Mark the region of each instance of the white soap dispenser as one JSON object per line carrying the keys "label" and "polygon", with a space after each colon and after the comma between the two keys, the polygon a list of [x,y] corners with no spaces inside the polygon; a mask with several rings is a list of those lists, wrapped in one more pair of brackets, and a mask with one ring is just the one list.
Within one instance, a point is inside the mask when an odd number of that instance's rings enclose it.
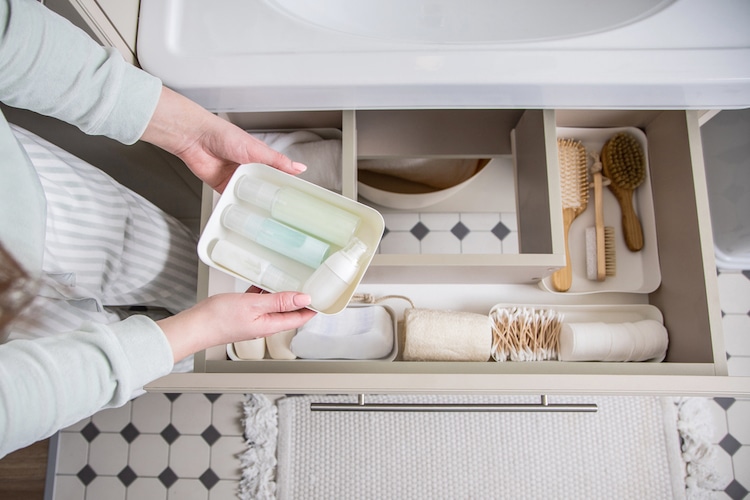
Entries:
{"label": "white soap dispenser", "polygon": [[326,259],[313,273],[303,286],[302,292],[311,295],[311,306],[319,311],[324,311],[332,306],[354,280],[360,268],[360,259],[364,256],[368,249],[367,245],[354,236],[346,246]]}

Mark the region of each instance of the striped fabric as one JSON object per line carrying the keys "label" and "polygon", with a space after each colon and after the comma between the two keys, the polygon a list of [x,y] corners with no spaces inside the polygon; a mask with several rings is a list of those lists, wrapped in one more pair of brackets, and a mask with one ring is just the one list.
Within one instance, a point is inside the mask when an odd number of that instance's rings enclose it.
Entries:
{"label": "striped fabric", "polygon": [[120,317],[107,306],[144,305],[165,308],[172,312],[178,312],[194,304],[197,276],[196,238],[187,228],[143,198],[124,187],[100,170],[26,130],[12,125],[14,133],[31,160],[41,180],[47,200],[46,238],[41,292],[11,328],[10,338],[37,338],[75,329],[85,320],[103,323],[118,321]]}

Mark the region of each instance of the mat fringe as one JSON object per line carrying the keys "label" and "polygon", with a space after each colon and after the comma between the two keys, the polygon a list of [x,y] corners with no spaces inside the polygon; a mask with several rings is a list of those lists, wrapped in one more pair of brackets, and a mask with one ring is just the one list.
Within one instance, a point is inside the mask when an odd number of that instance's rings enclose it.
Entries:
{"label": "mat fringe", "polygon": [[674,398],[677,414],[677,428],[680,435],[687,498],[692,500],[714,498],[714,492],[723,490],[729,482],[729,478],[718,469],[717,445],[712,443],[712,437],[716,425],[709,407],[712,403],[709,399],[693,397]]}
{"label": "mat fringe", "polygon": [[265,396],[261,394],[247,394],[244,406],[244,432],[247,448],[241,455],[242,474],[238,496],[242,500],[271,500],[276,498],[276,490],[275,471],[277,462],[276,457],[276,448],[278,432],[277,407]]}

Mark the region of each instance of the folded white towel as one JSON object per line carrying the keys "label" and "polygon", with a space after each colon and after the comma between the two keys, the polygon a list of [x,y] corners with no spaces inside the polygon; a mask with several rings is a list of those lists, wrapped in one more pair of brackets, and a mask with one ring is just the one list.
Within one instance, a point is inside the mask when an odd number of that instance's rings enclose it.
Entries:
{"label": "folded white towel", "polygon": [[324,139],[311,131],[295,131],[293,132],[269,132],[265,133],[253,132],[252,135],[274,149],[284,154],[293,160],[304,164],[309,168],[298,177],[340,194],[342,185],[341,139]]}
{"label": "folded white towel", "polygon": [[490,318],[486,315],[464,312],[414,308],[405,310],[405,337],[403,359],[414,361],[488,361],[491,355],[492,333]]}
{"label": "folded white towel", "polygon": [[393,351],[395,337],[392,316],[383,306],[349,307],[337,315],[319,314],[298,329],[290,345],[290,349],[298,358],[315,359],[380,359],[388,357]]}

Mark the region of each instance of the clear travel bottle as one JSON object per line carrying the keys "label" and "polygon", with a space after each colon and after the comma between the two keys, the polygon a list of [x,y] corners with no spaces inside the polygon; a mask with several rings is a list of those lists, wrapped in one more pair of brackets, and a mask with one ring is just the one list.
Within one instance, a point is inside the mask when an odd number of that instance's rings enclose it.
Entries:
{"label": "clear travel bottle", "polygon": [[211,251],[211,257],[215,262],[244,277],[262,288],[272,291],[299,291],[301,284],[299,280],[289,275],[268,261],[257,256],[226,240],[218,240]]}
{"label": "clear travel bottle", "polygon": [[313,268],[318,268],[329,253],[330,245],[270,218],[261,216],[235,204],[229,204],[222,214],[222,224],[227,228],[259,244]]}
{"label": "clear travel bottle", "polygon": [[343,248],[326,259],[323,263],[308,279],[303,286],[302,292],[311,295],[311,306],[319,311],[324,311],[332,306],[355,279],[360,267],[360,259],[364,256],[368,249],[362,241],[355,237]]}
{"label": "clear travel bottle", "polygon": [[339,247],[345,246],[350,240],[359,226],[360,218],[354,214],[294,188],[284,187],[245,176],[237,182],[235,192],[237,197],[270,212],[273,218]]}

